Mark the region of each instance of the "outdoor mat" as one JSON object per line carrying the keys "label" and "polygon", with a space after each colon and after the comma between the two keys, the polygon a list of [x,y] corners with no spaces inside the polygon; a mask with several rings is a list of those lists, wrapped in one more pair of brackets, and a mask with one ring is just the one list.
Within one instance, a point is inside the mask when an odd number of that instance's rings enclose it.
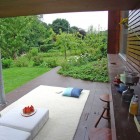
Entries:
{"label": "outdoor mat", "polygon": [[35,140],[72,140],[76,130],[84,107],[90,91],[88,90],[83,90],[82,93],[79,98],[70,97],[62,96],[62,90],[63,92],[65,88],[61,87],[57,87],[40,85],[40,86],[34,89],[24,96],[12,104],[1,111],[1,115],[2,115],[14,107],[22,104],[23,105],[28,106],[32,105],[36,108],[37,107],[48,108],[49,110],[49,119],[47,122],[38,134],[34,139]]}

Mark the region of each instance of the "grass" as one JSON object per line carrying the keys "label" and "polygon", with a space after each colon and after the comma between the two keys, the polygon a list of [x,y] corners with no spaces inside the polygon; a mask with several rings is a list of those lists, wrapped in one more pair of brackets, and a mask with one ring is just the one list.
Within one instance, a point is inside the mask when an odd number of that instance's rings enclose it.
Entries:
{"label": "grass", "polygon": [[19,67],[21,68],[17,67],[13,67],[15,68],[4,69],[3,72],[3,76],[4,84],[5,92],[6,94],[11,91],[23,85],[29,81],[50,70],[50,68],[36,67]]}

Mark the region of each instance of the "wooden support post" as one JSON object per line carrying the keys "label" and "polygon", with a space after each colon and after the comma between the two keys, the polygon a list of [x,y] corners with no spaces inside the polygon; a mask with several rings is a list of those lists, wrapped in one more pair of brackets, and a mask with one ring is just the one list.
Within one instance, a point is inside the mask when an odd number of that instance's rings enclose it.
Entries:
{"label": "wooden support post", "polygon": [[110,54],[115,54],[119,53],[120,36],[120,24],[119,26],[120,18],[120,11],[108,11],[108,44],[107,53]]}

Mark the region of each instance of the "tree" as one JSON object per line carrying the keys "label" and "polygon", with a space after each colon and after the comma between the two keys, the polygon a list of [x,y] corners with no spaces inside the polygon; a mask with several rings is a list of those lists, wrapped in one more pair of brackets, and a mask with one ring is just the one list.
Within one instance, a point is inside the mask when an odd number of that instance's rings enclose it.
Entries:
{"label": "tree", "polygon": [[72,26],[70,29],[70,33],[77,33],[79,30],[79,28],[75,26]]}
{"label": "tree", "polygon": [[55,47],[56,46],[55,48],[60,50],[60,52],[61,50],[63,54],[64,52],[64,58],[67,59],[67,51],[70,50],[70,51],[74,48],[75,42],[76,37],[75,36],[74,34],[70,34],[60,31],[60,35],[59,33],[56,37]]}
{"label": "tree", "polygon": [[26,20],[27,19],[23,17],[20,17],[16,18],[6,18],[0,19],[0,32],[1,30],[0,40],[2,51],[2,56],[6,57],[10,57],[15,58],[18,54],[20,50],[20,48],[22,48],[27,47],[25,43],[26,25],[27,25]]}
{"label": "tree", "polygon": [[82,40],[86,35],[86,31],[83,29],[79,28],[78,32],[80,32],[78,33],[82,36]]}
{"label": "tree", "polygon": [[9,58],[15,58],[23,53],[25,53],[29,51],[31,47],[38,47],[45,44],[47,39],[51,36],[50,31],[46,23],[42,22],[38,17],[39,16],[28,16],[26,17],[22,17],[8,18],[4,18],[0,19],[0,40],[2,51],[2,57]]}
{"label": "tree", "polygon": [[69,22],[65,19],[57,19],[53,21],[52,26],[53,31],[57,34],[61,33],[60,32],[60,28],[62,32],[69,32],[70,26]]}
{"label": "tree", "polygon": [[46,52],[54,47],[56,38],[56,34],[53,32],[52,28],[48,29],[47,32],[48,35],[44,40],[42,44],[42,45],[39,46],[40,51],[42,52]]}

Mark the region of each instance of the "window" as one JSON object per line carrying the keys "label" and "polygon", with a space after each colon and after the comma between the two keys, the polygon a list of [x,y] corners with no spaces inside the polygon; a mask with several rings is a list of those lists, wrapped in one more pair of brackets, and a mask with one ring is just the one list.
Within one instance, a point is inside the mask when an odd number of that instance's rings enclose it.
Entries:
{"label": "window", "polygon": [[[126,59],[126,55],[127,41],[128,29],[126,29],[122,24],[120,32],[120,56],[124,59]],[[128,16],[128,12],[130,11],[122,11],[121,14],[121,18],[127,18]]]}

